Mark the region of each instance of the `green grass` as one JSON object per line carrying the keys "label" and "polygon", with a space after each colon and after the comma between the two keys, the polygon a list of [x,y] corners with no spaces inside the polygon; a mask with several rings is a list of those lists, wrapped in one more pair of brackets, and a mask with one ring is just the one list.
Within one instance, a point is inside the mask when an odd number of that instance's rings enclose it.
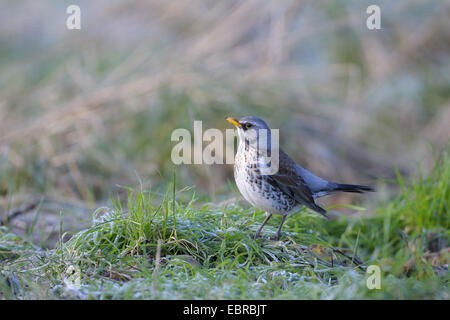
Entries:
{"label": "green grass", "polygon": [[[276,230],[278,216],[264,229],[262,239],[253,240],[252,236],[265,213],[232,205],[224,207],[206,203],[201,205],[195,198],[183,199],[184,191],[175,189],[175,178],[162,199],[148,190],[127,189],[128,201],[111,201],[111,206],[98,209],[92,214],[92,226],[73,235],[61,234],[58,248],[45,251],[9,232],[5,226],[0,228],[0,297],[8,299],[63,298],[88,299],[384,299],[449,299],[448,252],[445,245],[449,240],[450,158],[447,150],[439,157],[432,172],[426,177],[420,175],[409,182],[398,176],[401,193],[377,208],[373,213],[365,212],[358,218],[342,218],[328,221],[306,210],[289,218],[284,227],[282,240],[277,242],[269,240]],[[366,285],[365,267],[372,264],[381,267],[381,289],[369,290]],[[339,248],[349,257],[356,255],[365,262],[358,266],[344,256],[332,251]]]}
{"label": "green grass", "polygon": [[[53,1],[8,1],[0,43],[0,220],[16,209],[38,202],[37,208],[17,216],[0,229],[0,298],[342,298],[448,298],[448,260],[441,251],[448,243],[448,152],[442,155],[433,172],[410,179],[414,172],[414,161],[420,158],[422,170],[430,171],[428,143],[437,151],[448,146],[449,58],[444,44],[450,37],[446,12],[438,2],[407,5],[384,1],[383,31],[370,31],[352,18],[365,12],[366,5],[357,1],[323,2],[305,6],[294,1],[276,8],[268,2],[219,4],[212,7],[200,1],[191,2],[187,11],[182,3],[150,1],[137,5],[103,1],[84,2],[82,10],[92,13],[92,22],[83,26],[83,32],[61,32],[65,15],[64,5],[55,6]],[[203,130],[232,128],[223,120],[227,116],[260,115],[274,128],[280,128],[282,146],[294,160],[320,176],[338,181],[368,183],[378,177],[382,188],[375,196],[328,198],[331,211],[336,203],[350,203],[359,198],[368,209],[347,218],[327,221],[306,210],[288,218],[281,243],[270,241],[281,217],[273,217],[263,232],[264,238],[256,241],[250,238],[264,218],[264,213],[236,205],[226,206],[218,203],[230,197],[232,166],[176,165],[177,184],[169,184],[173,172],[171,132],[178,127],[192,131],[193,120],[203,120]],[[382,290],[367,290],[365,271],[337,252],[332,266],[329,261],[330,248],[341,249],[349,256],[357,255],[367,265],[378,264],[382,271]],[[66,278],[79,269],[81,276],[80,288],[72,288]],[[397,179],[397,186],[380,182]],[[394,163],[403,176],[395,177]],[[133,27],[133,37],[128,37],[127,27]],[[117,184],[143,188],[116,188]]]}

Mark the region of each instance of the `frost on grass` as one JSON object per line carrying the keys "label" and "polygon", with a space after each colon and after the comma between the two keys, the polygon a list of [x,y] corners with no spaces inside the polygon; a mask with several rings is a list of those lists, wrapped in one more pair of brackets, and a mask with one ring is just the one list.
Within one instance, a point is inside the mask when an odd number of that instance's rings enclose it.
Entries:
{"label": "frost on grass", "polygon": [[[175,193],[167,193],[158,203],[150,193],[129,189],[128,200],[124,202],[113,201],[111,206],[98,209],[93,213],[91,226],[72,235],[62,234],[58,248],[44,251],[28,241],[9,232],[6,227],[0,227],[0,290],[2,297],[40,298],[163,299],[317,299],[385,298],[390,299],[426,298],[448,299],[448,254],[449,232],[448,205],[450,173],[450,158],[446,154],[436,162],[435,170],[427,176],[404,182],[399,175],[400,194],[371,213],[356,219],[344,218],[328,221],[306,210],[288,218],[281,242],[269,240],[275,231],[278,221],[264,228],[262,238],[255,240],[251,237],[265,213],[232,205],[222,207],[202,205],[200,208],[194,199],[186,203],[175,201]],[[365,265],[376,264],[382,270],[381,290],[369,290],[366,285]]]}

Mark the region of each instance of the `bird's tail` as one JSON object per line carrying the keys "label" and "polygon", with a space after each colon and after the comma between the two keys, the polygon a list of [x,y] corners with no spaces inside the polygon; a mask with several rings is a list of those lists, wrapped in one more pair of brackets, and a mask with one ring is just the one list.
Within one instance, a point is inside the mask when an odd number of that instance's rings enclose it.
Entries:
{"label": "bird's tail", "polygon": [[346,184],[338,183],[333,183],[333,188],[329,191],[339,191],[355,193],[373,192],[377,191],[375,189],[369,186],[361,185]]}
{"label": "bird's tail", "polygon": [[[344,184],[340,183],[328,182],[327,187],[319,190],[314,193],[312,197],[316,198],[335,193],[340,191],[345,192],[357,193],[372,192],[377,191],[373,187],[362,185]],[[313,210],[320,214],[329,219],[329,217],[326,213],[327,211],[313,202],[312,204],[307,204],[308,207]]]}

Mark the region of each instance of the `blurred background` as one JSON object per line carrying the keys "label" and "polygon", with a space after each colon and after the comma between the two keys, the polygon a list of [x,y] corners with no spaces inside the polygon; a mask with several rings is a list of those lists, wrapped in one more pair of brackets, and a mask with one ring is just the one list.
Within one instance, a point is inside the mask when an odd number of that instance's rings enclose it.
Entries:
{"label": "blurred background", "polygon": [[[231,165],[174,165],[170,159],[172,147],[171,134],[177,127],[192,131],[193,120],[203,120],[203,128],[232,128],[223,118],[255,115],[264,118],[272,128],[280,128],[281,146],[300,164],[324,178],[346,182],[376,185],[380,191],[371,199],[390,196],[396,189],[389,182],[395,178],[395,167],[405,176],[414,175],[418,164],[424,172],[432,166],[433,154],[448,146],[450,130],[450,6],[448,1],[368,1],[354,0],[330,1],[192,0],[112,1],[27,1],[3,0],[0,12],[0,220],[9,219],[14,232],[20,233],[36,223],[36,241],[52,246],[62,216],[65,228],[74,231],[88,222],[92,210],[127,192],[119,186],[141,187],[163,194],[176,171],[177,188],[193,187],[183,192],[195,192],[199,198],[217,203],[241,199],[235,189]],[[66,9],[71,3],[81,7],[81,30],[68,30]],[[372,3],[381,7],[381,30],[368,30],[366,9]],[[362,198],[347,194],[325,199],[325,204],[358,202]]]}

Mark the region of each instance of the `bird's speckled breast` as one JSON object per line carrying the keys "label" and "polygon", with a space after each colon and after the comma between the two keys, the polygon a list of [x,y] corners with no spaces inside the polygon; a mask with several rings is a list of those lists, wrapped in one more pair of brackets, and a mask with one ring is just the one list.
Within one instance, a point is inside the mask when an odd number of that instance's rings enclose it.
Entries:
{"label": "bird's speckled breast", "polygon": [[254,206],[261,210],[275,214],[286,214],[292,211],[298,207],[297,202],[292,198],[267,182],[268,176],[263,175],[262,176],[258,167],[257,156],[256,150],[251,149],[249,150],[244,150],[243,144],[240,143],[235,159],[234,170],[234,175],[237,186],[243,197]]}

